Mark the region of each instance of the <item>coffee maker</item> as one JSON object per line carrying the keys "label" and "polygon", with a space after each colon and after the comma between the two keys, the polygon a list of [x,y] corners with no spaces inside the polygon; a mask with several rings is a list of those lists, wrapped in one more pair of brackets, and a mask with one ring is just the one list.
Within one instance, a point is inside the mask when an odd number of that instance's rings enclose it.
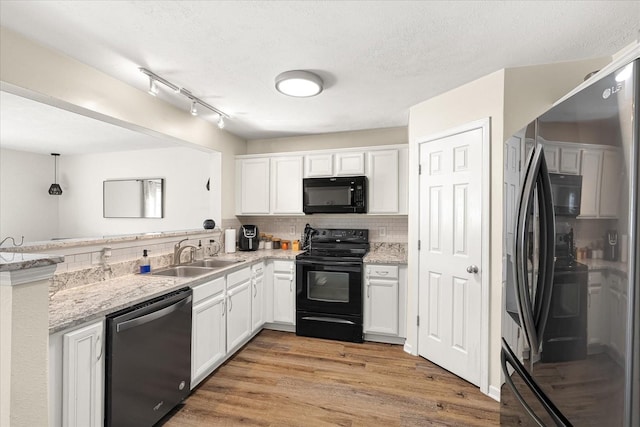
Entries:
{"label": "coffee maker", "polygon": [[617,230],[608,230],[604,238],[604,251],[603,258],[607,260],[613,261],[617,261],[619,257],[618,242],[618,234]]}

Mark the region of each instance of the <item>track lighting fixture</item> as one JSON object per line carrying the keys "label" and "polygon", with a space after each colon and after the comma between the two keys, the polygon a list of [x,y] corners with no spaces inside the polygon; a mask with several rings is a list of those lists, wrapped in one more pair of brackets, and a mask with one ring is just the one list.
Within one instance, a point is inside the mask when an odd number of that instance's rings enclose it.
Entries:
{"label": "track lighting fixture", "polygon": [[175,93],[180,94],[186,97],[191,101],[190,112],[193,116],[197,116],[198,114],[197,106],[199,105],[208,109],[215,113],[219,116],[217,124],[220,129],[223,129],[225,125],[224,118],[229,118],[229,116],[201,99],[195,96],[188,90],[180,87],[159,76],[146,68],[140,67],[138,70],[149,77],[149,94],[156,96],[158,92],[158,87],[157,83],[161,83],[174,91]]}
{"label": "track lighting fixture", "polygon": [[149,83],[149,88],[148,93],[153,96],[156,96],[158,93],[158,87],[155,79],[151,77],[150,76]]}

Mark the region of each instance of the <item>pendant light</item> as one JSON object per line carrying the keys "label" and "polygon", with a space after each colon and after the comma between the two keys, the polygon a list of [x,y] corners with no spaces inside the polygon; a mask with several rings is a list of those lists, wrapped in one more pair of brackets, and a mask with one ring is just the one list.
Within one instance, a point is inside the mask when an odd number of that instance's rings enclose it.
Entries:
{"label": "pendant light", "polygon": [[61,155],[57,153],[51,153],[52,156],[54,156],[54,182],[50,187],[48,191],[50,195],[61,195],[63,191],[62,190],[60,186],[57,182],[57,157]]}

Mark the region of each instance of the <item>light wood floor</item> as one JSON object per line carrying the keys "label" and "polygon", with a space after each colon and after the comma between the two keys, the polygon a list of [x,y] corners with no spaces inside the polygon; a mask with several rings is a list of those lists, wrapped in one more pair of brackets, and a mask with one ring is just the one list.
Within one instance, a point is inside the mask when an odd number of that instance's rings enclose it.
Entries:
{"label": "light wood floor", "polygon": [[406,354],[400,346],[375,343],[359,344],[299,337],[292,333],[264,330],[201,384],[165,423],[165,427],[252,425],[257,426],[490,426],[499,424],[499,404],[483,394],[475,387],[422,358]]}

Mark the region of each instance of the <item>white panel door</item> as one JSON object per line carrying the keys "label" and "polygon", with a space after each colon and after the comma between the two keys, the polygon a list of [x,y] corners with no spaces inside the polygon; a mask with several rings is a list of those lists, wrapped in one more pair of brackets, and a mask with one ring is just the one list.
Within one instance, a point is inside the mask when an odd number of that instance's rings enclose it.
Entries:
{"label": "white panel door", "polygon": [[581,150],[577,148],[562,148],[560,154],[560,173],[565,174],[580,174],[580,166]]}
{"label": "white panel door", "polygon": [[560,173],[560,148],[557,146],[549,144],[544,144],[544,152],[548,170],[551,173]]}
{"label": "white panel door", "polygon": [[240,193],[238,199],[239,203],[238,214],[269,214],[269,190],[270,184],[269,180],[270,172],[270,158],[256,158],[254,159],[241,159],[236,162],[237,174],[239,176],[240,184],[239,189]]}
{"label": "white panel door", "polygon": [[226,353],[226,328],[224,302],[225,302],[225,295],[222,291],[219,295],[207,299],[193,307],[192,318],[192,351],[191,388],[193,389],[205,376],[209,374],[224,357]]}
{"label": "white panel door", "polygon": [[335,154],[335,163],[336,167],[335,174],[339,176],[365,175],[365,169],[364,152],[340,152]]}
{"label": "white panel door", "polygon": [[264,299],[264,276],[265,266],[263,262],[259,263],[259,264],[252,266],[252,301],[251,305],[252,309],[252,331],[255,331],[262,327],[265,321]]}
{"label": "white panel door", "polygon": [[312,177],[331,177],[333,174],[333,155],[329,153],[324,154],[311,154],[305,155],[304,176],[305,178]]}
{"label": "white panel door", "polygon": [[244,343],[251,333],[251,281],[247,280],[241,284],[228,291],[227,298],[227,352],[234,351],[236,347]]}
{"label": "white panel door", "polygon": [[582,184],[580,214],[579,217],[598,217],[601,175],[602,151],[592,151],[582,150],[582,157],[581,171],[582,179]]}
{"label": "white panel door", "polygon": [[368,192],[369,196],[368,203],[368,213],[398,213],[399,209],[399,185],[398,162],[398,150],[382,150],[368,152]]}
{"label": "white panel door", "polygon": [[419,145],[421,170],[420,180],[420,231],[421,249],[419,255],[419,354],[475,385],[480,385],[481,286],[482,244],[482,153],[483,131],[481,127]]}
{"label": "white panel door", "polygon": [[619,153],[615,151],[604,150],[602,160],[602,174],[600,188],[606,191],[599,191],[600,195],[599,204],[599,217],[609,217],[614,218],[618,216],[620,200],[620,191],[611,191],[611,189],[621,189],[621,183],[623,170]]}
{"label": "white panel door", "polygon": [[271,212],[275,214],[299,214],[303,213],[302,193],[303,166],[303,156],[293,156],[291,157],[277,157],[271,159]]}
{"label": "white panel door", "polygon": [[103,332],[104,327],[101,321],[63,335],[63,426],[93,427],[103,426],[103,387],[102,383],[104,367],[103,351],[104,347]]}
{"label": "white panel door", "polygon": [[293,272],[285,273],[279,272],[275,272],[273,278],[273,321],[277,323],[290,324],[295,324],[295,289],[294,276]]}

